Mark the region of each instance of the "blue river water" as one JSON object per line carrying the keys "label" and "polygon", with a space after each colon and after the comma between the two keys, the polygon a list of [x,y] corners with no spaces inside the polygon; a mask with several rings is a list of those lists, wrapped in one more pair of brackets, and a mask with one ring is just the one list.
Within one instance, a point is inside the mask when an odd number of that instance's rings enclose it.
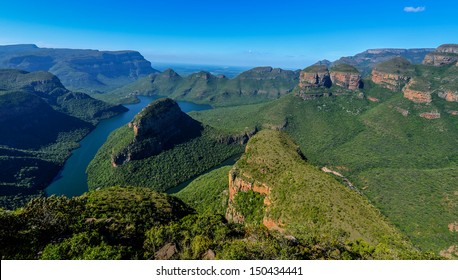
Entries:
{"label": "blue river water", "polygon": [[[101,121],[94,130],[90,133],[79,143],[80,147],[74,150],[59,173],[53,181],[45,190],[46,195],[63,195],[70,197],[81,195],[88,190],[86,169],[90,162],[94,157],[98,150],[103,144],[111,132],[120,127],[126,124],[132,120],[134,116],[150,103],[161,97],[157,96],[139,96],[140,102],[135,104],[124,105],[130,110],[112,118]],[[178,104],[183,112],[198,111],[211,109],[211,105],[201,104],[196,104],[189,102],[185,102],[177,101]]]}

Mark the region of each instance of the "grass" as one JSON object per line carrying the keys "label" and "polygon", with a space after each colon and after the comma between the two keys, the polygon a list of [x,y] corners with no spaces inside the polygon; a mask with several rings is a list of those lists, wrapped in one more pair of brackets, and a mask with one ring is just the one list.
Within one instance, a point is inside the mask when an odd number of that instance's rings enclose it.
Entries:
{"label": "grass", "polygon": [[130,138],[130,129],[125,126],[111,133],[106,143],[99,150],[96,155],[87,168],[89,189],[93,189],[107,187],[114,185],[128,185],[146,187],[160,191],[164,191],[198,175],[215,166],[230,157],[243,151],[243,146],[238,144],[225,144],[217,141],[222,134],[211,128],[206,128],[201,136],[193,139],[185,143],[177,145],[170,149],[164,151],[157,155],[140,160],[134,160],[117,167],[111,166],[111,156],[114,150],[120,149],[123,143],[129,142]]}
{"label": "grass", "polygon": [[[458,191],[454,175],[458,161],[458,118],[447,111],[458,110],[458,104],[454,102],[447,102],[433,93],[431,104],[416,104],[402,97],[402,93],[388,91],[365,79],[364,95],[377,98],[379,102],[373,102],[350,95],[316,99],[305,101],[290,94],[270,103],[228,108],[220,108],[206,112],[193,113],[195,118],[216,128],[223,128],[235,132],[256,126],[260,128],[284,124],[284,129],[300,147],[310,163],[319,166],[325,166],[344,174],[354,183],[356,187],[381,209],[393,208],[394,200],[400,213],[405,205],[399,200],[394,199],[395,194],[382,190],[396,188],[401,196],[409,196],[412,191],[409,185],[416,184],[420,193],[432,187],[433,193],[440,189],[442,183],[429,180],[423,181],[424,176],[414,177],[405,182],[402,172],[390,172],[397,169],[429,174],[429,170],[446,170],[441,181],[449,183],[449,187]],[[438,231],[423,221],[422,216],[406,210],[404,219],[395,224],[413,240],[415,245],[426,251],[433,250],[437,253],[449,246],[456,245],[457,234],[444,230]],[[414,70],[428,79],[432,88],[455,84],[443,82],[448,79],[454,81],[455,66],[434,67],[416,66]],[[429,213],[429,219],[434,219],[442,225],[446,225],[453,219],[458,220],[458,216],[454,214],[447,218],[439,214],[442,208],[430,197],[426,197]],[[422,112],[438,111],[441,115],[441,119],[429,120],[419,117]],[[421,225],[421,233],[425,238],[411,238],[416,234],[408,223]],[[369,180],[376,173],[372,170],[391,175],[391,181],[386,174],[385,180]],[[392,221],[397,219],[392,212],[383,210],[384,214]],[[402,110],[408,112],[407,117],[401,114]],[[458,199],[452,196],[450,199],[455,203]],[[434,76],[443,78],[434,80]],[[369,181],[362,180],[361,175]]]}
{"label": "grass", "polygon": [[404,239],[403,235],[382,216],[366,199],[356,192],[341,184],[329,175],[304,161],[298,152],[298,148],[285,133],[263,130],[257,134],[248,142],[245,154],[234,166],[236,175],[249,182],[256,182],[269,186],[271,191],[268,196],[271,203],[266,209],[265,216],[275,221],[286,229],[287,233],[304,240],[324,239],[335,240],[356,240],[361,239],[375,247],[383,248],[379,253],[381,258],[400,258],[405,257],[415,251],[409,242]]}
{"label": "grass", "polygon": [[196,178],[186,187],[174,195],[179,198],[192,207],[197,210],[198,213],[207,214],[216,214],[225,215],[228,197],[228,175],[232,166],[225,166],[211,171]]}

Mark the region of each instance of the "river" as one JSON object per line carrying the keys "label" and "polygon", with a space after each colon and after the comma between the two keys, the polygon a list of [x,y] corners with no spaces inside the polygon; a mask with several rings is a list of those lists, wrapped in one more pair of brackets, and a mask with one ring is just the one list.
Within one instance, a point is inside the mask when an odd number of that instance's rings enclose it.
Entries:
{"label": "river", "polygon": [[[92,132],[87,135],[80,143],[80,147],[72,151],[71,155],[66,161],[64,166],[54,180],[45,190],[46,195],[63,195],[70,197],[81,195],[88,190],[86,169],[90,162],[94,157],[98,150],[103,144],[111,132],[131,121],[136,114],[143,108],[153,101],[162,97],[156,96],[139,96],[140,102],[135,104],[123,105],[130,110],[112,118],[101,121]],[[178,104],[183,112],[198,111],[211,109],[210,105],[178,101]]]}

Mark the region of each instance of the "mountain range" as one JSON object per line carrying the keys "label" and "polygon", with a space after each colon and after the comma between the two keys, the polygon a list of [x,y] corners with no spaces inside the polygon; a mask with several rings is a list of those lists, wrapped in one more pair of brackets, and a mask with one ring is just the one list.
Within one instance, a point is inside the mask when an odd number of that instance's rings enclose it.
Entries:
{"label": "mountain range", "polygon": [[[151,73],[115,90],[90,96],[67,90],[57,77],[47,72],[28,72],[16,70],[1,70],[0,78],[0,121],[2,130],[0,163],[8,175],[2,176],[2,206],[16,211],[0,210],[0,222],[11,225],[0,230],[1,258],[86,259],[413,259],[458,258],[458,102],[458,45],[446,44],[434,49],[385,49],[371,50],[333,62],[323,61],[296,71],[259,67],[246,71],[231,79],[201,71],[183,78],[171,69],[158,73]],[[134,117],[130,123],[115,130],[99,150],[87,169],[90,191],[79,198],[40,197],[38,191],[60,167],[72,147],[101,119],[123,111],[123,107],[108,104],[92,97],[115,102],[132,102],[137,95],[163,95],[167,97],[154,101]],[[214,109],[184,114],[173,99],[213,104]],[[222,165],[227,159],[233,159],[231,164]],[[28,203],[30,195],[37,197]]]}

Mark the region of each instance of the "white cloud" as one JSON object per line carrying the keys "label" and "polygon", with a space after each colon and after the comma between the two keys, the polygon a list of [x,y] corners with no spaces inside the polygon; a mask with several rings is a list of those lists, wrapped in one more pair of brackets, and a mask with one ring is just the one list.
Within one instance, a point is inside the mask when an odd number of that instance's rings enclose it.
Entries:
{"label": "white cloud", "polygon": [[407,6],[409,7],[404,7],[404,11],[407,12],[412,12],[414,13],[421,12],[425,11],[426,8],[423,6],[415,7]]}

